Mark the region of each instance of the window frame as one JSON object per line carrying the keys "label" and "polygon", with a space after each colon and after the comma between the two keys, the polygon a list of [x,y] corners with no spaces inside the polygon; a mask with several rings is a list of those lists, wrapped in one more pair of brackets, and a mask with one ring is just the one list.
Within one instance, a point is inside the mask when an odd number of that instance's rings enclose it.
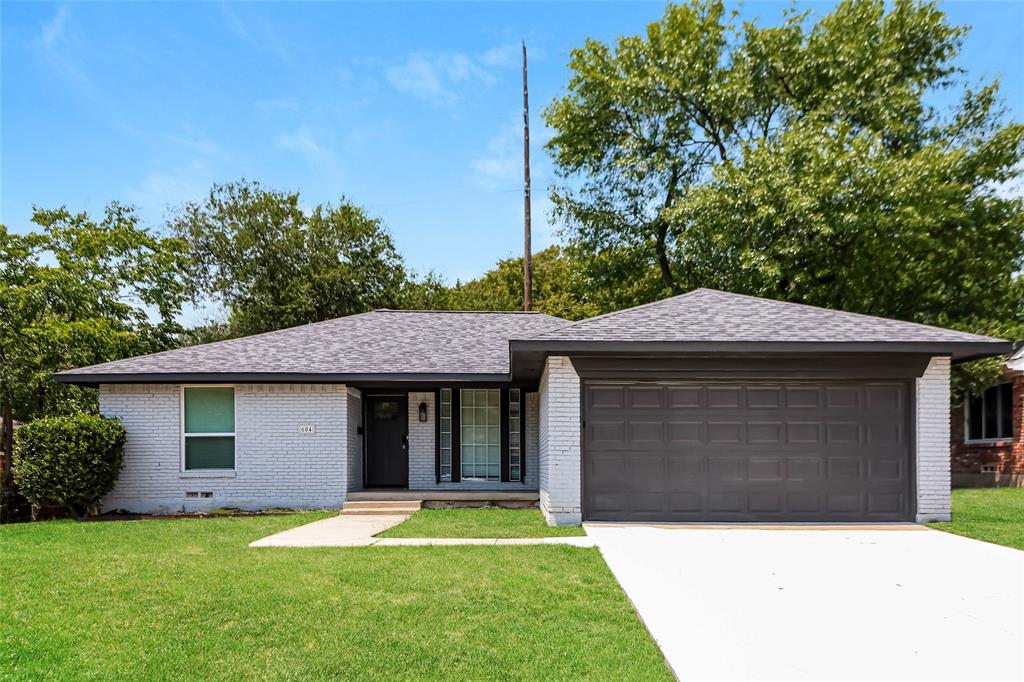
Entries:
{"label": "window frame", "polygon": [[[1001,382],[987,388],[979,395],[968,392],[963,405],[963,443],[968,444],[993,444],[1007,442],[1013,439],[1014,423],[1013,404],[1014,400],[1013,391],[1013,382]],[[982,400],[981,418],[982,422],[982,428],[984,432],[984,423],[988,405],[984,395],[987,390],[1009,385],[1010,401],[1008,418],[1009,424],[1009,434],[1004,436],[976,438],[970,438],[971,429],[970,410],[972,398],[978,397]],[[997,410],[1002,408],[1002,397],[999,396]],[[996,395],[1001,396],[1001,392],[997,391]],[[997,424],[999,415],[997,413]]]}
{"label": "window frame", "polygon": [[[507,429],[502,419],[503,393],[504,389],[500,387],[478,387],[471,386],[459,388],[459,405],[458,428],[460,433],[459,444],[459,482],[490,483],[502,483],[502,471],[504,444],[507,437],[504,433]],[[462,435],[462,431],[465,427],[463,420],[463,412],[466,408],[464,391],[480,392],[486,394],[493,392],[497,394],[497,424],[472,424],[475,429],[497,427],[498,431],[497,443],[493,444],[485,440],[482,446],[488,449],[496,444],[497,450],[497,475],[493,479],[489,474],[482,477],[476,476],[468,477],[465,473],[465,461],[463,449],[465,445]],[[478,471],[479,466],[474,455],[474,466]],[[489,399],[485,409],[492,407]],[[485,465],[489,470],[490,464],[489,458]],[[473,447],[479,447],[480,443],[475,443]],[[479,407],[474,404],[473,408]]]}
{"label": "window frame", "polygon": [[[522,385],[466,384],[458,383],[436,386],[434,390],[435,410],[434,428],[435,444],[435,480],[438,485],[457,485],[463,483],[504,485],[510,483],[526,484],[527,468],[527,414],[526,408],[528,388]],[[462,478],[462,390],[499,390],[499,475],[497,479]],[[519,405],[520,423],[519,441],[520,463],[520,477],[513,480],[510,475],[510,438],[509,419],[511,394],[512,390],[518,390],[520,395]],[[450,391],[451,433],[451,446],[450,479],[442,478],[441,425],[441,395],[444,390]]]}
{"label": "window frame", "polygon": [[[183,474],[217,474],[230,475],[236,472],[238,467],[237,432],[238,400],[238,386],[234,384],[180,384],[179,389],[179,422],[180,454],[179,471]],[[185,393],[187,388],[232,388],[234,431],[228,432],[185,433]],[[233,466],[229,468],[186,468],[186,437],[227,437],[229,436],[233,439]]]}

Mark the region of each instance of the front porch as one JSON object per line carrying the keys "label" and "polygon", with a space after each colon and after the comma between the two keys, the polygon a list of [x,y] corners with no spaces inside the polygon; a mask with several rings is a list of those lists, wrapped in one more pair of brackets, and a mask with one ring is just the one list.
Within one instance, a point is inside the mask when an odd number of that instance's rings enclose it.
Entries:
{"label": "front porch", "polygon": [[488,506],[511,508],[525,508],[538,506],[539,490],[451,490],[437,489],[415,490],[393,489],[362,489],[349,492],[342,510],[343,514],[372,514],[411,513],[421,508],[479,507]]}

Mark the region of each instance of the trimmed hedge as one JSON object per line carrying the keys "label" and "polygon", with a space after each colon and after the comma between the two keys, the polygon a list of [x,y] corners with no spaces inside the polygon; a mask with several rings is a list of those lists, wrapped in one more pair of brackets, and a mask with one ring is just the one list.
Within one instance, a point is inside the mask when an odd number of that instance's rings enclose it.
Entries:
{"label": "trimmed hedge", "polygon": [[12,471],[17,486],[34,507],[61,506],[80,518],[96,503],[113,488],[122,465],[122,456],[126,433],[121,421],[88,414],[79,414],[70,416],[42,418],[20,426],[15,432]]}

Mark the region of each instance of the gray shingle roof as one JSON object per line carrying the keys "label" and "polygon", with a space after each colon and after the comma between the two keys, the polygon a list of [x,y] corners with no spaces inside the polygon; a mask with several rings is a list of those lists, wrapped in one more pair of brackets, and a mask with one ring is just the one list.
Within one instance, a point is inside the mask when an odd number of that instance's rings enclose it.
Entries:
{"label": "gray shingle roof", "polygon": [[483,312],[376,311],[243,338],[189,347],[71,370],[57,375],[60,381],[82,383],[149,380],[160,381],[217,379],[251,381],[270,375],[284,375],[278,379],[312,381],[326,377],[366,381],[386,375],[395,380],[435,380],[445,376],[492,381],[510,376],[510,351],[532,353],[600,349],[631,352],[702,350],[758,351],[789,346],[789,351],[827,352],[853,350],[856,344],[867,350],[948,353],[961,358],[999,354],[1009,351],[1009,344],[998,339],[936,327],[704,289],[698,289],[682,295],[573,323],[539,313]]}
{"label": "gray shingle roof", "polygon": [[648,304],[571,323],[556,329],[542,331],[527,340],[535,341],[604,342],[728,342],[895,343],[904,342],[927,343],[959,343],[1000,342],[994,338],[925,325],[705,289],[697,289],[687,293]]}
{"label": "gray shingle roof", "polygon": [[509,340],[516,335],[530,336],[566,324],[565,320],[538,313],[389,311],[381,310],[242,338],[188,347],[71,370],[58,375],[65,380],[85,379],[92,375],[240,373],[283,373],[349,375],[391,374],[505,374],[509,372]]}

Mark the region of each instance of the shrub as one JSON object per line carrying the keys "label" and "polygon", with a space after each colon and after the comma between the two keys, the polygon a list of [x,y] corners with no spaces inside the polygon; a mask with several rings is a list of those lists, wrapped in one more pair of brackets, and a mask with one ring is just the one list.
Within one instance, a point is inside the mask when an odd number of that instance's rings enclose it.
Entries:
{"label": "shrub", "polygon": [[17,486],[36,508],[52,505],[63,507],[80,518],[114,486],[121,467],[125,430],[120,421],[89,414],[78,414],[73,416],[41,418],[19,427],[15,432],[12,471]]}

